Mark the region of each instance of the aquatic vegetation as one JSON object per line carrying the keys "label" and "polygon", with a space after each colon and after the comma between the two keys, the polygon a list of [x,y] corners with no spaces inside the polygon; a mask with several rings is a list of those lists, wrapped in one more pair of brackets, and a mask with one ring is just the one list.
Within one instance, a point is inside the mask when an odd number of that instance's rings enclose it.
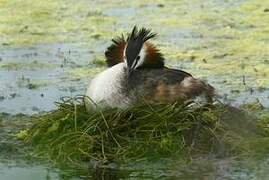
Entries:
{"label": "aquatic vegetation", "polygon": [[54,68],[57,66],[47,63],[42,63],[37,61],[33,61],[31,62],[25,62],[27,63],[23,62],[24,63],[18,62],[3,63],[0,65],[0,69],[11,70],[30,70],[39,69]]}
{"label": "aquatic vegetation", "polygon": [[[96,65],[98,66],[96,67],[89,68],[87,67],[80,67],[71,69],[69,72],[66,72],[71,75],[79,78],[83,77],[85,78],[92,77],[98,73],[100,73],[103,69],[104,71],[104,67],[98,67],[100,66],[104,66],[100,64],[102,63]],[[96,62],[98,63],[100,62]]]}
{"label": "aquatic vegetation", "polygon": [[[47,45],[45,52],[49,54],[57,48],[71,44],[70,50],[75,49],[80,58],[67,53],[64,58],[56,58],[52,56],[48,59],[44,59],[40,56],[33,57],[39,62],[51,61],[56,67],[61,68],[62,64],[55,60],[71,59],[74,64],[85,67],[75,67],[67,63],[63,67],[71,67],[72,71],[65,73],[64,78],[71,79],[75,76],[82,81],[89,75],[99,72],[103,69],[95,67],[104,64],[104,58],[100,55],[108,45],[111,38],[129,31],[134,24],[150,28],[159,35],[153,43],[158,45],[166,58],[168,67],[176,67],[191,72],[196,77],[206,79],[217,89],[221,89],[220,94],[228,94],[229,99],[237,99],[249,93],[246,102],[252,102],[256,95],[267,105],[268,98],[263,96],[263,92],[268,92],[269,81],[268,46],[268,26],[265,22],[269,22],[268,3],[262,0],[214,1],[188,0],[176,1],[152,0],[129,2],[121,0],[105,3],[93,0],[89,2],[84,0],[66,2],[62,0],[41,2],[37,3],[32,0],[16,1],[0,0],[1,9],[0,20],[1,49],[10,50],[13,55],[19,49],[25,49],[41,45]],[[3,69],[19,70],[20,68],[32,70],[28,66],[33,58],[25,58],[22,62],[28,65],[22,65],[20,57],[14,57],[18,65],[5,61],[5,56],[9,56],[9,50],[3,58]],[[84,56],[90,53],[89,52],[98,54],[97,61],[93,56]],[[86,67],[84,63],[86,58],[89,62]],[[54,79],[62,79],[57,74]],[[82,91],[77,93],[82,94]]]}
{"label": "aquatic vegetation", "polygon": [[[75,98],[67,98],[62,101],[57,103],[58,109],[44,114],[33,116],[32,119],[33,124],[31,128],[22,130],[17,136],[24,141],[33,145],[36,154],[42,157],[47,157],[55,163],[66,163],[72,166],[78,166],[82,162],[94,160],[102,164],[112,162],[129,162],[133,160],[163,158],[175,158],[184,160],[188,160],[197,155],[212,153],[218,156],[256,156],[256,152],[252,148],[261,142],[265,143],[265,139],[261,138],[257,140],[257,131],[255,123],[249,119],[239,119],[235,124],[232,115],[236,111],[221,104],[212,105],[207,107],[194,104],[190,102],[183,105],[177,104],[166,104],[152,105],[146,104],[123,110],[115,109],[98,109],[87,112],[83,103],[83,97],[77,97]],[[243,117],[243,112],[235,117]],[[261,145],[261,151],[265,152]]]}
{"label": "aquatic vegetation", "polygon": [[[217,123],[218,118],[208,112],[198,115],[203,110],[199,109],[192,111],[185,106],[175,104],[173,105],[159,105],[154,107],[149,105],[145,105],[123,110],[114,109],[98,110],[94,110],[91,112],[86,112],[85,107],[81,104],[77,104],[76,99],[70,99],[59,104],[59,109],[41,116],[36,117],[37,121],[29,131],[29,135],[26,139],[34,144],[37,144],[42,150],[44,145],[51,147],[50,155],[59,160],[65,158],[70,158],[95,159],[105,161],[126,158],[142,158],[151,153],[154,153],[151,156],[162,154],[166,156],[176,152],[183,153],[184,146],[191,141],[184,138],[183,134],[196,127],[198,123]],[[199,119],[204,116],[208,116],[207,120]]]}
{"label": "aquatic vegetation", "polygon": [[267,136],[269,136],[269,112],[265,113],[263,113],[260,117],[259,121],[258,122],[260,126],[263,130],[263,134]]}
{"label": "aquatic vegetation", "polygon": [[106,60],[105,62],[102,56],[95,56],[91,62],[91,64],[94,68],[94,66],[101,67],[107,67]]}
{"label": "aquatic vegetation", "polygon": [[[25,149],[20,153],[14,150],[20,150],[28,146],[24,144],[19,146],[11,134],[23,129],[16,136],[33,145],[36,153],[43,157],[49,157],[53,161],[66,161],[69,165],[95,158],[101,161],[121,161],[135,159],[167,157],[189,159],[195,156],[199,158],[214,155],[236,156],[241,158],[258,157],[263,158],[268,157],[269,127],[268,103],[269,71],[269,50],[268,41],[269,1],[259,0],[231,0],[221,1],[211,0],[207,1],[195,0],[158,0],[130,1],[119,0],[111,1],[82,0],[76,1],[50,0],[37,2],[33,0],[16,1],[0,0],[0,26],[1,48],[0,61],[1,93],[8,91],[7,95],[1,94],[0,99],[2,111],[8,106],[10,113],[25,112],[33,106],[38,107],[41,111],[50,110],[55,99],[68,94],[70,87],[72,94],[81,94],[85,91],[84,87],[91,77],[105,68],[103,53],[111,38],[129,31],[134,24],[150,28],[160,34],[153,43],[158,45],[165,56],[168,66],[190,71],[194,76],[208,80],[210,84],[214,85],[220,95],[227,96],[229,102],[240,104],[258,99],[262,103],[254,103],[240,106],[239,111],[220,104],[215,108],[209,108],[193,110],[179,105],[143,106],[123,111],[109,110],[86,113],[81,101],[75,106],[71,101],[61,102],[56,110],[29,118],[14,117],[9,119],[1,114],[0,118],[1,136],[1,155],[10,157],[17,160],[17,154],[25,155]],[[129,137],[127,130],[119,133],[113,125],[120,122],[132,122],[142,128],[155,128],[151,132],[146,129],[146,137]],[[256,177],[262,179],[260,169],[268,176],[268,160],[254,165],[242,160],[243,166],[251,166],[245,177]],[[191,169],[189,174],[199,174],[194,179],[200,176],[200,170],[206,166],[203,160],[196,169]],[[231,169],[230,164],[226,173],[231,173],[231,179],[238,179],[233,171],[241,173],[237,165]],[[105,126],[101,113],[105,117],[115,138],[122,147],[118,146]],[[222,160],[217,159],[218,168],[212,164],[212,174],[223,170]],[[13,105],[18,105],[23,99],[31,98],[33,102],[11,109]],[[177,124],[180,132],[174,132],[170,123],[167,130],[165,125],[166,121]],[[170,116],[164,111],[171,111],[174,117],[178,117],[183,124],[179,125],[176,119],[170,121]],[[88,132],[86,124],[101,128],[102,133],[92,127]],[[196,126],[199,136],[196,142],[193,133]],[[149,163],[148,168],[157,167],[159,163]],[[186,119],[180,119],[180,109],[184,115],[188,114]],[[185,168],[175,171],[186,175]],[[153,153],[146,153],[150,148],[155,149]],[[102,152],[102,140],[103,136],[104,151],[105,157]],[[137,130],[133,127],[130,128],[132,134]],[[123,121],[111,120],[117,117]],[[154,114],[152,110],[157,111],[160,115]],[[126,165],[129,170],[135,167]],[[209,118],[210,123],[203,123]],[[198,122],[203,122],[200,129]],[[121,139],[124,134],[128,139]],[[153,176],[153,171],[146,176]],[[156,179],[164,174],[157,174]],[[7,133],[9,137],[3,142]],[[33,55],[27,56],[30,50]],[[11,86],[13,90],[4,87]],[[157,126],[157,120],[162,123]],[[122,127],[129,127],[124,123]],[[254,171],[255,175],[249,174]]]}
{"label": "aquatic vegetation", "polygon": [[85,38],[90,41],[92,36],[98,33],[102,37],[111,32],[103,31],[99,31],[97,27],[102,27],[105,22],[105,25],[114,23],[113,18],[102,15],[98,9],[94,9],[95,5],[91,2],[84,3],[86,2],[67,3],[64,1],[50,1],[35,3],[31,0],[14,2],[3,0],[0,2],[1,8],[0,18],[1,17],[0,33],[2,36],[2,44],[9,45],[22,45],[60,41],[73,41],[78,38]]}

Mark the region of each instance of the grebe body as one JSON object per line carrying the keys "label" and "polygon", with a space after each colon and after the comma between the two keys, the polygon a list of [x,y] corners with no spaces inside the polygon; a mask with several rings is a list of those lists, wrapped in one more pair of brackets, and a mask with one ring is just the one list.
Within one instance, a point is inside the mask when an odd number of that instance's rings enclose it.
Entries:
{"label": "grebe body", "polygon": [[[95,103],[96,103],[100,106],[104,106],[115,107],[123,108],[127,106],[129,101],[123,94],[123,87],[124,81],[126,74],[126,68],[124,63],[120,63],[111,67],[97,75],[91,82],[87,90],[86,94],[87,98],[88,96],[92,102],[90,104]],[[89,107],[89,102],[85,101],[87,102],[87,107],[88,105]]]}
{"label": "grebe body", "polygon": [[171,103],[179,101],[183,101],[201,96],[205,97],[207,101],[211,101],[214,94],[214,88],[210,85],[203,81],[195,78],[190,74],[181,70],[171,69],[164,66],[164,60],[163,56],[155,46],[147,41],[157,35],[144,28],[138,31],[135,26],[131,33],[126,40],[123,36],[113,40],[113,44],[109,47],[105,53],[107,63],[109,68],[96,76],[91,82],[87,90],[86,95],[90,100],[85,101],[88,108],[94,104],[104,107],[109,107],[126,108],[143,102],[150,103]]}

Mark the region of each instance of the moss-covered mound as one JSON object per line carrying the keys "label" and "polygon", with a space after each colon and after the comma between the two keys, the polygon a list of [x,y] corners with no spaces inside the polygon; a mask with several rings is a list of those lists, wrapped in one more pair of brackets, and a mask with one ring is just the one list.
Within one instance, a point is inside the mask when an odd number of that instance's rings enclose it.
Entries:
{"label": "moss-covered mound", "polygon": [[257,128],[254,122],[243,119],[243,112],[237,112],[237,122],[233,120],[233,117],[226,112],[235,113],[230,109],[221,104],[207,106],[207,107],[192,103],[180,104],[176,104],[142,105],[123,110],[115,109],[98,109],[87,112],[84,106],[83,97],[69,98],[58,103],[58,109],[54,111],[33,117],[35,122],[29,130],[21,132],[25,140],[33,145],[38,153],[57,162],[74,163],[96,160],[100,162],[123,161],[129,161],[135,159],[169,157],[189,159],[191,157],[198,154],[211,153],[218,155],[237,155],[251,151],[251,139],[258,137],[257,132]]}

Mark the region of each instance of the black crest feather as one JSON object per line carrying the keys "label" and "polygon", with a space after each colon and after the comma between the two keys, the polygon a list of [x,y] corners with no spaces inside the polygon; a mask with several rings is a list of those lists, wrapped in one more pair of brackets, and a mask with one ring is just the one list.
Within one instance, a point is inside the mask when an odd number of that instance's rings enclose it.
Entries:
{"label": "black crest feather", "polygon": [[127,61],[127,67],[131,67],[136,57],[139,53],[144,43],[148,40],[156,36],[158,34],[152,33],[150,29],[142,28],[139,31],[135,25],[131,33],[131,34],[128,35],[127,42],[127,46],[125,52],[126,57]]}
{"label": "black crest feather", "polygon": [[136,40],[144,43],[145,42],[150,39],[155,37],[157,35],[156,33],[152,33],[150,29],[142,28],[138,31],[137,28],[137,26],[134,26],[133,31],[132,29],[131,35],[130,33],[127,39],[127,41],[131,41]]}
{"label": "black crest feather", "polygon": [[[152,33],[150,29],[142,28],[138,30],[137,26],[134,26],[134,27],[131,32],[132,33],[127,34],[127,38],[126,39],[122,33],[122,35],[112,39],[112,44],[107,48],[105,52],[106,62],[108,66],[109,67],[113,66],[119,63],[124,62],[124,55],[126,56],[127,64],[128,68],[129,67],[134,63],[134,60],[139,53],[144,43],[150,39],[155,37],[157,35],[156,33]],[[147,57],[148,57],[150,61],[146,62],[145,62],[144,66],[147,67],[154,67],[160,68],[158,67],[163,67],[164,63],[164,60],[161,53],[158,52],[160,51],[153,46],[151,46],[151,50]]]}

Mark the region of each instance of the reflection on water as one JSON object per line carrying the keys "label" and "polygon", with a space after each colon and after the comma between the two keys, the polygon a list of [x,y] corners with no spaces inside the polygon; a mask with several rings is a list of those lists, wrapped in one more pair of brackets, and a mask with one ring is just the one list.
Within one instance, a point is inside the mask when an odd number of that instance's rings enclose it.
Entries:
{"label": "reflection on water", "polygon": [[165,161],[145,163],[140,163],[133,165],[129,165],[129,168],[118,170],[102,168],[98,169],[90,170],[87,172],[78,172],[75,174],[69,170],[66,171],[62,170],[61,171],[53,169],[40,165],[23,165],[21,166],[17,164],[10,165],[5,163],[0,165],[0,180],[27,180],[31,179],[44,180],[76,180],[81,179],[108,180],[131,179],[173,179],[196,180],[221,180],[225,179],[234,180],[264,180],[269,178],[268,172],[269,164],[269,160],[259,161],[236,161],[232,159],[217,159],[210,157],[212,158],[201,158],[195,159],[190,165],[184,165],[180,162],[169,162],[169,160]]}
{"label": "reflection on water", "polygon": [[36,180],[56,180],[60,179],[58,174],[55,172],[50,171],[47,167],[41,166],[40,165],[36,166],[28,166],[26,165],[19,167],[18,164],[14,165],[2,164],[0,162],[0,179],[3,180],[31,180],[29,179]]}

